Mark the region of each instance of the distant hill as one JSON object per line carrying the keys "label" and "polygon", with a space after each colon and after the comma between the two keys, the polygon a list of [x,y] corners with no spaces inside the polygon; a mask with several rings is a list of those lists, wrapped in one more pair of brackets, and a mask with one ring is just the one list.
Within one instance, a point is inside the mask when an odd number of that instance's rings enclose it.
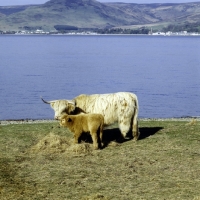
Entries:
{"label": "distant hill", "polygon": [[155,25],[160,26],[171,24],[200,23],[200,2],[189,3],[173,4],[166,3],[164,4],[145,4],[123,3],[101,3],[95,0],[50,0],[44,4],[38,5],[16,6],[0,6],[0,30],[33,30],[37,29],[50,30],[55,30],[55,27],[68,27],[77,28],[104,28],[121,27],[141,26]]}

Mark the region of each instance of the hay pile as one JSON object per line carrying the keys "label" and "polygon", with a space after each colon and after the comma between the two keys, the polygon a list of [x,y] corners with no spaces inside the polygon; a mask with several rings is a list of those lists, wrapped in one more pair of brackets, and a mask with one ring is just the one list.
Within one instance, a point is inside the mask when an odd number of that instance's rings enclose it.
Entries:
{"label": "hay pile", "polygon": [[197,120],[196,119],[192,119],[191,121],[186,124],[187,125],[191,126],[196,125],[197,125]]}
{"label": "hay pile", "polygon": [[49,134],[42,139],[35,145],[31,148],[31,153],[59,153],[70,152],[78,154],[84,153],[82,154],[90,153],[92,150],[93,152],[93,145],[91,144],[85,143],[75,144],[73,143],[73,139],[70,139],[66,137],[57,135],[52,132],[49,133],[51,134]]}

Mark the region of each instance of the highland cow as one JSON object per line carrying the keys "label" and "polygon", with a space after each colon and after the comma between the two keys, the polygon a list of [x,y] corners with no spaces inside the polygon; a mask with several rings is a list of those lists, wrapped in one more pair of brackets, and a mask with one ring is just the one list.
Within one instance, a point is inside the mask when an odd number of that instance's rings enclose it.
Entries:
{"label": "highland cow", "polygon": [[60,100],[46,101],[41,98],[43,102],[51,105],[55,112],[55,119],[60,119],[62,114],[77,114],[82,112],[85,113],[95,113],[102,114],[104,118],[104,127],[113,123],[117,122],[121,133],[125,139],[130,129],[132,129],[132,133],[134,140],[138,140],[139,136],[138,120],[138,116],[139,108],[137,96],[135,94],[127,92],[117,92],[119,93],[103,94],[99,94],[87,95],[83,94],[76,97],[72,100]]}

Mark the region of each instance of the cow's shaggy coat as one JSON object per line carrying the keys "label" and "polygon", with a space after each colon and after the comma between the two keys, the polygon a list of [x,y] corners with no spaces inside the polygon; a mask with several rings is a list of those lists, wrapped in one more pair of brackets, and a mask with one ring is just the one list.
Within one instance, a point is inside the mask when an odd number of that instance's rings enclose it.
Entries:
{"label": "cow's shaggy coat", "polygon": [[87,95],[83,94],[76,97],[72,100],[56,100],[47,102],[42,99],[45,103],[49,103],[55,112],[55,119],[59,119],[62,114],[76,114],[81,112],[88,113],[98,113],[103,115],[105,125],[109,125],[117,122],[122,135],[125,138],[128,132],[132,128],[132,133],[135,141],[139,138],[138,120],[138,116],[139,108],[137,96],[135,94],[127,92],[119,92],[117,93],[105,94],[101,94]]}
{"label": "cow's shaggy coat", "polygon": [[64,127],[69,128],[74,134],[74,142],[77,143],[79,142],[79,139],[83,132],[89,132],[92,138],[93,142],[94,149],[98,149],[101,145],[103,134],[104,117],[100,114],[87,114],[69,115],[66,114],[62,116],[60,120],[60,125]]}

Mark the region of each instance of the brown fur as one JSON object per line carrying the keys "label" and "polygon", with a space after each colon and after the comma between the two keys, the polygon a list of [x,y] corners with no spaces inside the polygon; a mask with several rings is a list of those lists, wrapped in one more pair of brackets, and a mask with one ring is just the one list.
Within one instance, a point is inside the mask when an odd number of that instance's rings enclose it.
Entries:
{"label": "brown fur", "polygon": [[[103,129],[104,119],[102,115],[100,114],[86,114],[72,115],[68,115],[66,114],[62,116],[60,120],[60,125],[67,128],[74,133],[74,142],[77,143],[78,143],[78,141],[83,132],[89,132],[92,138],[93,142],[94,149],[98,149],[101,145],[103,134]],[[100,141],[99,143],[98,136],[98,129],[100,132]]]}

